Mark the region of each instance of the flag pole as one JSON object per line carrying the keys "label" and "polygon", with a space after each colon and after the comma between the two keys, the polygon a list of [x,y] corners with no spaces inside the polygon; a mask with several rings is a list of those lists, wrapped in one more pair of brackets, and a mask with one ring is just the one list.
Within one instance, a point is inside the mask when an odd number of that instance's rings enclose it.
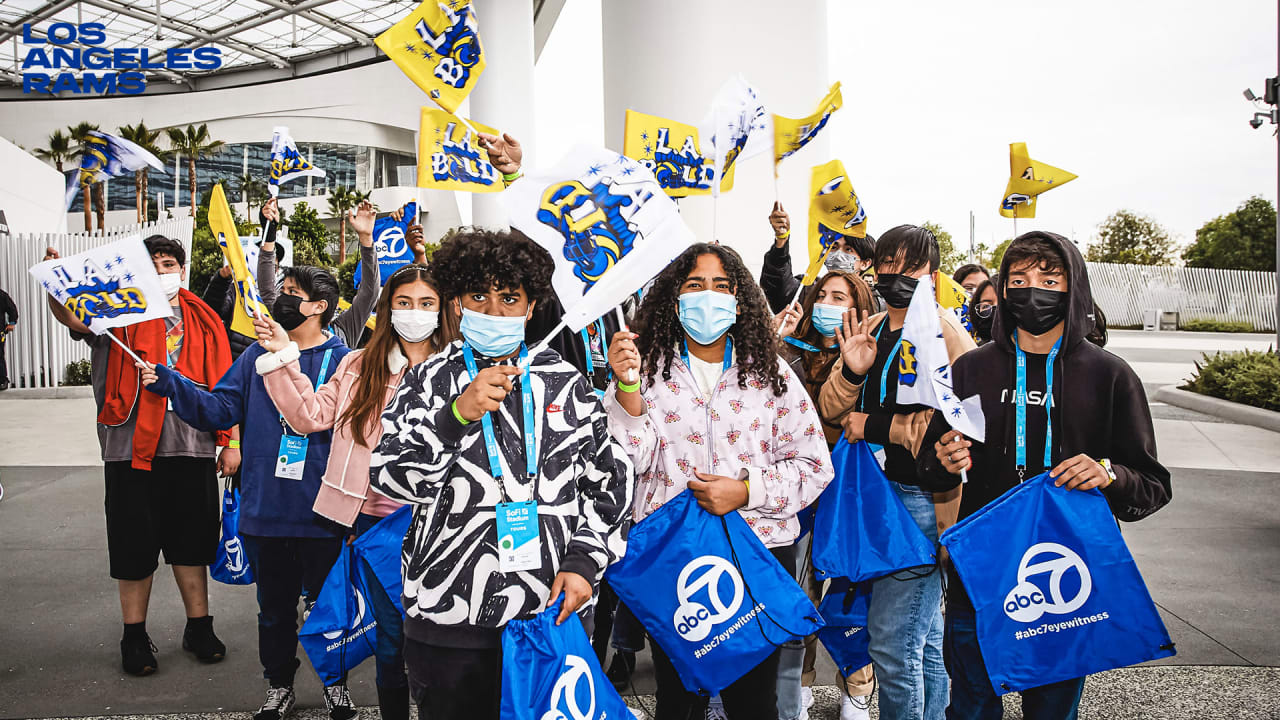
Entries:
{"label": "flag pole", "polygon": [[1018,235],[1017,226],[1017,209],[1018,205],[1016,202],[1013,207],[1013,219],[1014,235],[1015,239]]}
{"label": "flag pole", "polygon": [[108,331],[105,334],[113,340],[121,349],[138,363],[146,364],[131,348],[130,348],[121,340],[116,336]]}
{"label": "flag pole", "polygon": [[[619,304],[614,308],[619,327],[623,330],[630,332],[621,304]],[[634,384],[637,379],[635,371],[628,371],[626,381],[629,384]]]}

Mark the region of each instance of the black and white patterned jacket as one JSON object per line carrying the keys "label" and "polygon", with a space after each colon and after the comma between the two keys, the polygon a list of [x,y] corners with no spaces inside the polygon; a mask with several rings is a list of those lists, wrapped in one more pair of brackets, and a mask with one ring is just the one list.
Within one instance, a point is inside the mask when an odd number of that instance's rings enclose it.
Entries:
{"label": "black and white patterned jacket", "polygon": [[[635,479],[630,459],[609,433],[604,408],[585,378],[551,349],[535,356],[531,369],[538,456],[537,494],[543,566],[535,571],[501,573],[498,566],[495,505],[503,501],[503,490],[491,474],[480,422],[463,424],[453,415],[452,404],[470,382],[459,341],[455,343],[406,373],[399,390],[383,414],[383,436],[369,463],[372,488],[394,500],[416,505],[402,553],[406,636],[431,644],[470,647],[496,644],[498,630],[514,619],[532,617],[546,606],[554,576],[561,570],[579,573],[596,587],[606,568],[624,554]],[[533,490],[526,472],[520,375],[493,420],[507,492],[513,501],[529,500]],[[480,369],[493,363],[477,355]]]}

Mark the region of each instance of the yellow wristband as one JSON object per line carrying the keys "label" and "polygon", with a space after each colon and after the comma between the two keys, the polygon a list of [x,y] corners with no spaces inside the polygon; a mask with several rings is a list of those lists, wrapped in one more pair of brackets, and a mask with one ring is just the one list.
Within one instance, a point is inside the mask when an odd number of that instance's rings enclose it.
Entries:
{"label": "yellow wristband", "polygon": [[775,239],[789,239],[790,233],[789,229],[780,234],[775,234]]}
{"label": "yellow wristband", "polygon": [[639,380],[632,384],[628,384],[619,379],[616,383],[618,390],[622,392],[632,393],[636,392],[640,389],[641,385]]}
{"label": "yellow wristband", "polygon": [[233,449],[240,449],[241,445],[240,440],[236,439],[231,439],[233,440],[229,440],[227,447]]}
{"label": "yellow wristband", "polygon": [[451,405],[451,409],[454,416],[458,420],[460,424],[467,425],[471,422],[463,417],[458,410],[456,404],[456,399]]}

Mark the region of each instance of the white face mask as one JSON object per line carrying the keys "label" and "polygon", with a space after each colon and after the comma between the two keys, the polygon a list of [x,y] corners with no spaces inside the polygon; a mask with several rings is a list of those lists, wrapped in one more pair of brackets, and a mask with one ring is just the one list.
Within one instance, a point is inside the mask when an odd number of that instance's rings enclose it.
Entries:
{"label": "white face mask", "polygon": [[160,284],[168,299],[173,299],[178,293],[181,288],[182,277],[180,273],[164,273],[159,275]]}
{"label": "white face mask", "polygon": [[433,333],[438,326],[438,311],[431,311],[412,309],[399,309],[391,311],[391,318],[392,326],[399,336],[407,342],[415,343],[423,341]]}

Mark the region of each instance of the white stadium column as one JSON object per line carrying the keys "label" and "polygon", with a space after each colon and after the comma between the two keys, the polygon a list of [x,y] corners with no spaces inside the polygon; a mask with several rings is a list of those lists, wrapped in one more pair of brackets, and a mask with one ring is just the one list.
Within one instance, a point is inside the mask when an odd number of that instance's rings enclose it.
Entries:
{"label": "white stadium column", "polygon": [[[524,150],[523,165],[528,169],[533,168],[534,114],[534,32],[533,0],[476,0],[475,5],[487,67],[469,97],[470,119],[510,134],[520,142]],[[508,217],[497,193],[472,195],[473,208],[472,221],[476,226],[504,227],[508,226]]]}
{"label": "white stadium column", "polygon": [[[826,0],[789,0],[783,3],[766,0],[653,0],[626,2],[605,0],[602,11],[604,67],[605,138],[610,149],[622,152],[626,109],[631,109],[698,126],[718,89],[733,73],[741,73],[758,91],[770,111],[793,118],[811,114],[833,80],[844,79],[846,104],[833,118],[825,132],[783,164],[780,185],[782,202],[792,218],[792,253],[797,273],[804,266],[809,169],[830,159],[828,135],[857,111],[855,68],[831,75],[828,68],[828,21]],[[767,218],[775,197],[771,158],[763,154],[745,160],[737,167],[734,189],[719,198],[719,239],[738,250],[754,274],[759,272],[763,254],[773,241]],[[680,200],[681,214],[702,242],[712,239],[712,199],[708,196]],[[845,157],[844,161],[857,187],[857,158]]]}

